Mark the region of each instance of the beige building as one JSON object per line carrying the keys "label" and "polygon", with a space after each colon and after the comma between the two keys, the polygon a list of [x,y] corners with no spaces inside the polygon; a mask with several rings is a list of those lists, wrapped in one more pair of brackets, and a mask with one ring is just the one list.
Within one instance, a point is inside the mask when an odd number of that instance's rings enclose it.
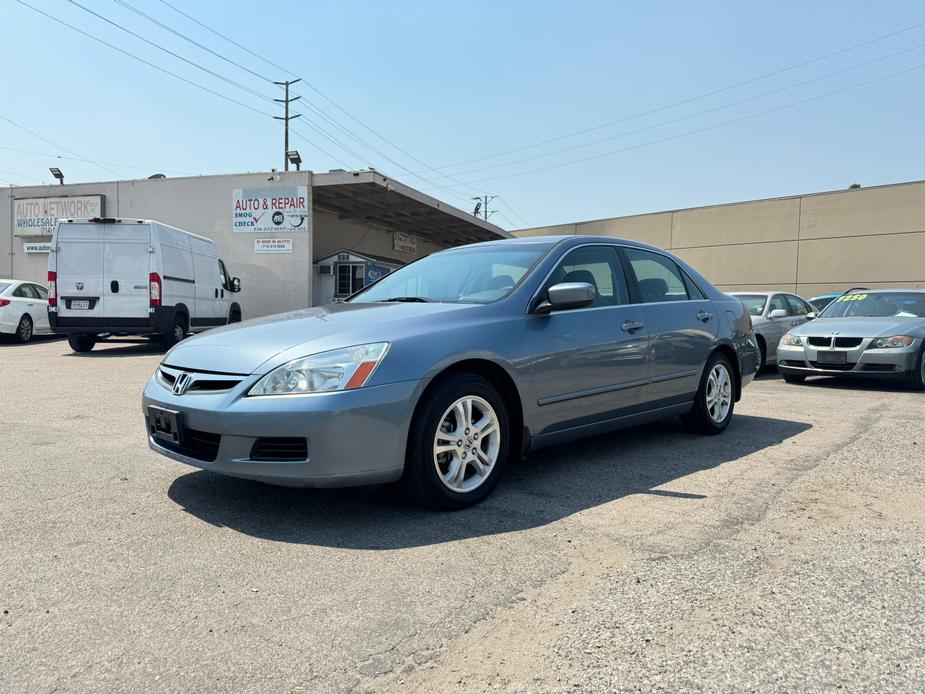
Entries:
{"label": "beige building", "polygon": [[859,286],[871,288],[892,287],[925,287],[925,181],[914,182],[686,209],[528,229],[514,232],[518,236],[569,234],[614,236],[641,241],[666,249],[686,260],[724,291],[772,289],[791,291],[809,297]]}

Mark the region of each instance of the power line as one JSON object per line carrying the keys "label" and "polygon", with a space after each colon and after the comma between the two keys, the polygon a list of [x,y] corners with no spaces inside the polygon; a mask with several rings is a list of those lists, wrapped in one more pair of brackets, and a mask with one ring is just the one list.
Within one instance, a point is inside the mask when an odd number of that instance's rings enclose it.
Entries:
{"label": "power line", "polygon": [[3,169],[0,169],[0,173],[5,173],[22,179],[34,181],[41,183],[43,183],[42,179],[38,179],[11,171]]}
{"label": "power line", "polygon": [[26,132],[31,135],[76,157],[84,162],[92,164],[110,173],[120,177],[123,175],[97,162],[89,159],[73,151],[68,149],[57,143],[19,124],[5,116],[0,115],[0,119],[4,120],[17,128]]}
{"label": "power line", "polygon": [[674,140],[752,119],[772,113],[784,110],[868,85],[925,68],[924,63],[906,69],[861,82],[777,107],[754,113],[745,116],[659,139],[612,151],[547,166],[479,180],[472,183],[481,183],[509,178],[563,167],[616,155],[622,153]]}
{"label": "power line", "polygon": [[[61,160],[80,161],[86,161],[78,157],[68,156],[52,153],[10,147],[0,145],[0,150],[9,151],[43,157],[48,157]],[[98,163],[129,169],[136,169],[169,173],[184,176],[191,176],[196,174],[188,172],[183,172],[166,169],[159,167],[131,165],[105,161],[101,161]]]}
{"label": "power line", "polygon": [[635,129],[621,132],[607,137],[523,158],[457,173],[458,177],[514,165],[520,163],[545,158],[595,145],[673,124],[711,113],[726,109],[796,88],[893,58],[898,56],[925,48],[925,43],[915,46],[808,79],[754,95],[689,114]]}
{"label": "power line", "polygon": [[552,143],[667,110],[745,86],[849,52],[925,26],[925,21],[916,24],[807,60],[765,73],[758,76],[661,106],[555,137],[500,152],[437,167],[440,171],[463,165],[495,158]]}
{"label": "power line", "polygon": [[517,212],[503,196],[496,196],[500,203],[506,207],[511,214],[515,217],[526,227],[532,226],[528,222],[519,214]]}

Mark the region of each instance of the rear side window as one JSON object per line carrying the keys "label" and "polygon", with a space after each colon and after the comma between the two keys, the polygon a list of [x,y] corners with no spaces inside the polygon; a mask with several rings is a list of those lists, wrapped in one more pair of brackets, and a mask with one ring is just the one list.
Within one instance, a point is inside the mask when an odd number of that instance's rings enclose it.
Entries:
{"label": "rear side window", "polygon": [[37,295],[39,299],[43,300],[47,300],[48,296],[48,292],[46,288],[38,285],[32,285],[33,290]]}
{"label": "rear side window", "polygon": [[679,267],[670,259],[662,255],[634,248],[626,248],[625,252],[636,277],[638,284],[641,298],[644,303],[651,303],[677,301],[685,301],[690,299],[684,277]]}
{"label": "rear side window", "polygon": [[597,288],[598,295],[591,307],[625,305],[630,303],[627,283],[615,248],[607,245],[593,245],[578,248],[571,251],[563,258],[551,275],[546,288],[555,284],[573,282],[585,282]]}
{"label": "rear side window", "polygon": [[21,298],[37,299],[38,297],[34,290],[32,289],[32,285],[26,284],[22,284],[14,290],[13,295],[14,297]]}

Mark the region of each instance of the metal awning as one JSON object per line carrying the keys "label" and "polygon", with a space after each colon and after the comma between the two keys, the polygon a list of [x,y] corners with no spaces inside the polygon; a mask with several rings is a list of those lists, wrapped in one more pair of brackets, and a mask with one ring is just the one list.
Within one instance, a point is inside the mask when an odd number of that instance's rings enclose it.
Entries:
{"label": "metal awning", "polygon": [[338,172],[340,171],[312,175],[312,203],[314,208],[335,214],[341,219],[373,224],[394,231],[407,233],[428,240],[449,245],[456,245],[512,237],[503,229],[374,171]]}

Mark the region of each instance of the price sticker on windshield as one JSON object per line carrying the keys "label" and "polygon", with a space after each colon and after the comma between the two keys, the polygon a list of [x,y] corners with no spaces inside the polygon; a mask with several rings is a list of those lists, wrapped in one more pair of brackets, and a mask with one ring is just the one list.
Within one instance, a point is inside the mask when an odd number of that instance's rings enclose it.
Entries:
{"label": "price sticker on windshield", "polygon": [[849,295],[843,295],[837,298],[835,302],[856,301],[862,301],[868,298],[868,294],[853,294]]}

